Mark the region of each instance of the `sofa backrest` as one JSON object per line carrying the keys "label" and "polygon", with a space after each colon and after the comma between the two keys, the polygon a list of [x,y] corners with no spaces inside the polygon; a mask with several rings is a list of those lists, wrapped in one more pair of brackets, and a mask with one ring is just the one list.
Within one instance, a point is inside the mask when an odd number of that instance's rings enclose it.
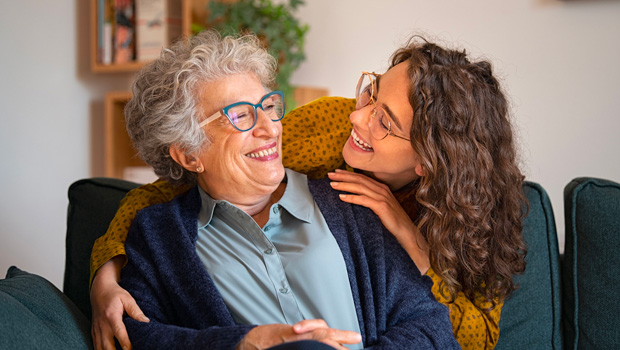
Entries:
{"label": "sofa backrest", "polygon": [[523,189],[529,203],[529,211],[523,222],[523,235],[528,248],[525,273],[516,277],[516,281],[519,287],[506,302],[502,310],[500,322],[500,336],[496,349],[562,349],[561,317],[561,296],[560,263],[556,229],[553,211],[549,198],[545,190],[538,184],[531,182],[525,182]]}
{"label": "sofa backrest", "polygon": [[564,199],[566,240],[562,272],[562,278],[564,290],[563,311],[563,321],[566,349],[620,349],[620,310],[616,298],[618,294],[617,289],[620,284],[620,259],[618,255],[620,248],[620,184],[612,181],[582,176],[571,181],[564,189]]}
{"label": "sofa backrest", "polygon": [[118,207],[121,200],[128,191],[139,186],[139,184],[118,179],[106,178],[92,178],[77,181],[71,185],[68,191],[69,200],[67,222],[65,274],[64,275],[63,292],[74,302],[87,318],[91,320],[91,310],[89,296],[89,264],[92,247],[96,239],[104,234]]}

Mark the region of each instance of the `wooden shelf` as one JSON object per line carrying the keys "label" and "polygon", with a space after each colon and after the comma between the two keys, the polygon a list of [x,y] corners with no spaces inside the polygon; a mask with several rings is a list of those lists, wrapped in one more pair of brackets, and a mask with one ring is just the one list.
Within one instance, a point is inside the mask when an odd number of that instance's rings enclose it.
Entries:
{"label": "wooden shelf", "polygon": [[147,166],[138,156],[127,133],[125,125],[124,110],[125,105],[131,98],[131,92],[108,92],[105,98],[104,133],[104,155],[105,177],[124,178],[123,173],[125,168],[131,166]]}
{"label": "wooden shelf", "polygon": [[[97,25],[97,0],[90,0],[91,9],[90,14],[91,31],[90,40],[90,55],[91,71],[94,73],[112,73],[135,72],[144,66],[149,61],[137,61],[119,64],[118,63],[108,64],[103,64],[97,61],[97,55],[98,30]],[[192,34],[191,29],[193,23],[200,23],[205,21],[207,13],[206,8],[209,0],[182,0],[182,34],[184,37]]]}

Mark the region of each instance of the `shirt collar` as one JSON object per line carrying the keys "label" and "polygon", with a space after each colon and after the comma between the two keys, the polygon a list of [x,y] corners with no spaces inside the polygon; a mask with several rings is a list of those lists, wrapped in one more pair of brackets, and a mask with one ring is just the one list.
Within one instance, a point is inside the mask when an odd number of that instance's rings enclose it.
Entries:
{"label": "shirt collar", "polygon": [[[296,218],[309,224],[314,213],[314,201],[311,193],[309,190],[306,175],[294,171],[286,168],[286,176],[284,180],[287,184],[284,194],[277,203],[280,206]],[[201,208],[198,215],[198,227],[208,226],[212,219],[215,208],[218,205],[226,207],[234,205],[225,200],[215,200],[198,185],[201,202]]]}
{"label": "shirt collar", "polygon": [[278,204],[285,209],[292,215],[298,219],[308,223],[310,223],[314,213],[314,200],[308,186],[307,176],[289,169],[285,169],[286,173],[287,185],[284,193]]}

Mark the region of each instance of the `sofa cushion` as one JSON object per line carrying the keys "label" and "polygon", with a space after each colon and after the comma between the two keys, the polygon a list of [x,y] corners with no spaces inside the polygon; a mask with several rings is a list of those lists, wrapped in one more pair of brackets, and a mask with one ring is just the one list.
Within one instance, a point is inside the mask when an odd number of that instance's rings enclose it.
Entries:
{"label": "sofa cushion", "polygon": [[68,193],[69,201],[67,223],[65,271],[63,289],[65,293],[77,306],[87,318],[91,319],[91,311],[89,295],[89,262],[93,244],[96,239],[105,233],[122,199],[128,191],[139,186],[139,184],[118,179],[108,178],[91,178],[74,182],[69,188]]}
{"label": "sofa cushion", "polygon": [[602,179],[583,177],[572,180],[564,189],[565,220],[566,234],[563,273],[564,296],[563,313],[566,349],[620,349],[620,333],[617,328],[620,323],[620,309],[613,295],[617,295],[616,289],[620,284],[620,260],[617,255],[620,250],[620,184]]}
{"label": "sofa cushion", "polygon": [[519,287],[505,303],[502,312],[500,322],[500,336],[496,349],[562,349],[562,340],[560,314],[561,304],[559,253],[554,216],[549,198],[545,190],[538,184],[531,182],[525,182],[523,189],[529,203],[529,211],[523,222],[523,233],[528,251],[526,258],[526,268],[525,273],[516,277],[516,282]]}
{"label": "sofa cushion", "polygon": [[5,349],[92,349],[92,342],[90,331],[90,323],[77,307],[50,282],[39,276],[21,270],[13,266],[8,269],[6,279],[0,280],[0,348]]}

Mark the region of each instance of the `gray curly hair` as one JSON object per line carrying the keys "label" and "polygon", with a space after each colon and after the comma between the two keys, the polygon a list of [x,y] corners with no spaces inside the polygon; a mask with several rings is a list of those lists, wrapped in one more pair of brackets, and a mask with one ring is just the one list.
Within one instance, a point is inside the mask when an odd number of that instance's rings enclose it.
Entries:
{"label": "gray curly hair", "polygon": [[178,41],[169,48],[162,50],[161,56],[141,69],[137,74],[131,88],[133,96],[125,107],[125,115],[127,131],[138,154],[148,165],[152,166],[156,175],[176,185],[185,184],[195,184],[196,174],[185,169],[173,160],[169,153],[170,145],[175,144],[187,154],[193,154],[201,150],[209,141],[199,124],[204,117],[197,99],[204,84],[232,74],[246,73],[255,75],[267,89],[273,84],[277,65],[275,59],[269,55],[255,35],[229,36],[223,38],[216,30],[206,30],[188,39]]}

